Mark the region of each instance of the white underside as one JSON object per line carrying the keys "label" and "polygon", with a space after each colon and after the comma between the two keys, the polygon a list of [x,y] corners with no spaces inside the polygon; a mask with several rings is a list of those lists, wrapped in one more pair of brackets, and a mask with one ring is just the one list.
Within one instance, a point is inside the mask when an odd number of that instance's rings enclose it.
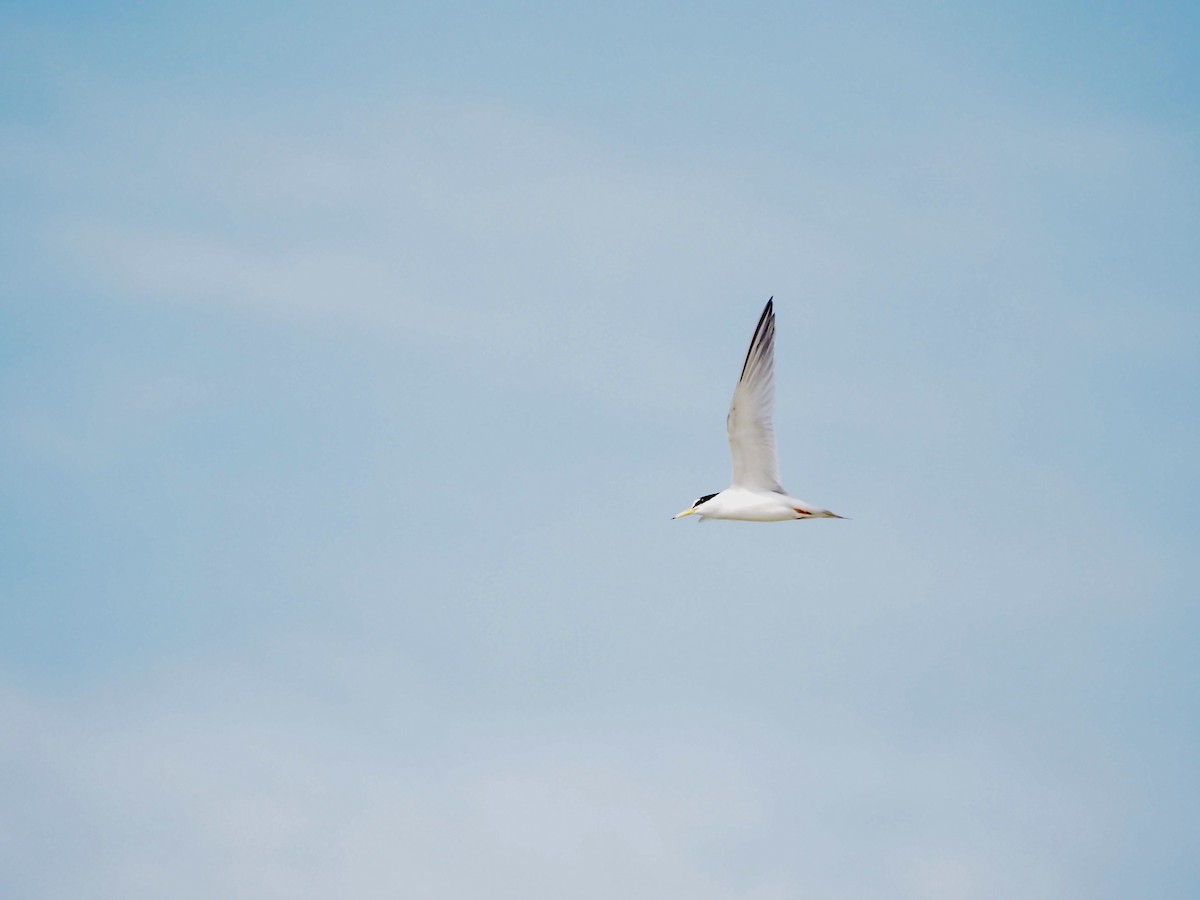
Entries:
{"label": "white underside", "polygon": [[829,511],[777,492],[758,491],[731,486],[697,508],[696,513],[701,519],[719,519],[766,522],[793,520],[812,517],[833,517]]}

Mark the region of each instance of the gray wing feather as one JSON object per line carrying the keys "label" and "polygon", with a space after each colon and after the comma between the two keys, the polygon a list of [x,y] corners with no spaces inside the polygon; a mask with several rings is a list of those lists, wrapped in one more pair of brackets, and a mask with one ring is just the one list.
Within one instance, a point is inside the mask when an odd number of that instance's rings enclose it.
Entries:
{"label": "gray wing feather", "polygon": [[781,491],[772,418],[774,397],[774,354],[775,320],[772,297],[763,311],[748,350],[727,419],[727,429],[732,459],[732,485],[755,490]]}

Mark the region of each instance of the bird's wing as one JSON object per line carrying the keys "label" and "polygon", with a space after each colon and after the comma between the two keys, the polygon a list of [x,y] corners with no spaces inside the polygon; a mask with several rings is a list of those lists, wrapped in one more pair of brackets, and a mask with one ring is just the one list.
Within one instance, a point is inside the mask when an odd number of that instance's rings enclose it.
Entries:
{"label": "bird's wing", "polygon": [[781,491],[772,418],[774,394],[774,352],[775,320],[772,297],[763,311],[748,350],[727,419],[727,430],[732,456],[732,485],[754,490]]}

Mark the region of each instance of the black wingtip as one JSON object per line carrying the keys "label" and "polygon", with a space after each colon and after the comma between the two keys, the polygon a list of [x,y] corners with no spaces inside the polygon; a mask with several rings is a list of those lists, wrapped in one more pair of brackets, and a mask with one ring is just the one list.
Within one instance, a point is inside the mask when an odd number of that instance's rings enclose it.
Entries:
{"label": "black wingtip", "polygon": [[773,322],[773,294],[769,299],[759,319],[757,324],[744,360],[741,376],[744,377],[746,369],[756,346],[769,324]]}

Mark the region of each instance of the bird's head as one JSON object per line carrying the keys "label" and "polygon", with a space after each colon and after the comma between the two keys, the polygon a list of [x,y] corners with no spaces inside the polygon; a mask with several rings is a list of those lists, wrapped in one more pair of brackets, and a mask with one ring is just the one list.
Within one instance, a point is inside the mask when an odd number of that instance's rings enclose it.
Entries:
{"label": "bird's head", "polygon": [[673,519],[685,517],[701,512],[701,506],[717,495],[715,493],[707,495],[701,497],[694,502],[691,507],[674,516]]}

